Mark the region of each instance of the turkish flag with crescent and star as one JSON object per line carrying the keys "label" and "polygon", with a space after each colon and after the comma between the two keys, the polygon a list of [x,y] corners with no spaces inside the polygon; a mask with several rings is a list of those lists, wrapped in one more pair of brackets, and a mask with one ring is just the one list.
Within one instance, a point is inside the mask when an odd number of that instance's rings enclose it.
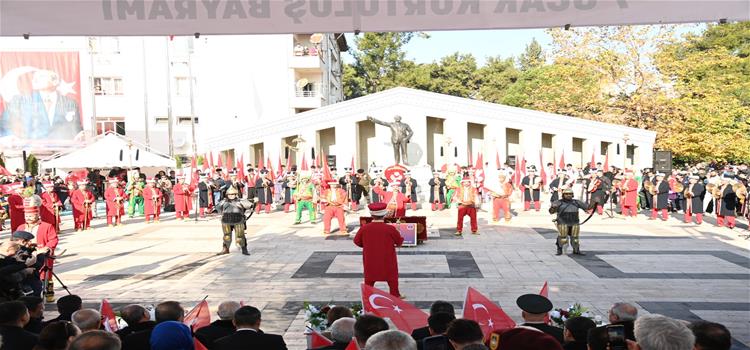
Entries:
{"label": "turkish flag with crescent and star", "polygon": [[426,326],[428,315],[421,310],[397,297],[378,289],[362,283],[361,288],[362,304],[365,312],[384,318],[389,318],[398,329],[410,335],[414,329]]}
{"label": "turkish flag with crescent and star", "polygon": [[476,321],[480,325],[486,340],[494,330],[500,330],[514,328],[517,324],[504,312],[502,308],[494,303],[475,289],[471,287],[468,287],[464,304],[463,318]]}
{"label": "turkish flag with crescent and star", "polygon": [[[544,297],[549,298],[549,292],[548,283],[546,280],[539,294]],[[545,316],[545,324],[551,324],[551,321],[549,313],[548,312]]]}

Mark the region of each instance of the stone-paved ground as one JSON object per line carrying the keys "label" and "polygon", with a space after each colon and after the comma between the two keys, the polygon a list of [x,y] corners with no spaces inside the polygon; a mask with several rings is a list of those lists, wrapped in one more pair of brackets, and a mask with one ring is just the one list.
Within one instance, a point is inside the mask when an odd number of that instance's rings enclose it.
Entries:
{"label": "stone-paved ground", "polygon": [[[551,299],[558,308],[578,301],[605,319],[610,304],[619,301],[639,303],[648,312],[659,312],[685,318],[699,317],[723,323],[730,327],[737,340],[750,345],[750,273],[748,241],[737,237],[740,231],[714,227],[710,218],[701,226],[683,223],[674,218],[667,222],[646,220],[645,215],[635,219],[606,219],[596,216],[582,228],[582,250],[598,253],[581,258],[554,255],[554,230],[550,216],[542,212],[521,213],[508,224],[488,225],[488,212],[479,212],[480,235],[453,236],[456,214],[455,209],[441,212],[418,211],[420,215],[427,215],[431,239],[417,248],[402,248],[401,267],[405,275],[401,280],[401,289],[409,301],[425,308],[435,299],[450,300],[461,309],[466,286],[473,286],[501,305],[511,317],[520,321],[520,311],[514,303],[519,294],[538,292],[545,281],[549,281]],[[146,225],[135,220],[120,228],[106,228],[99,219],[93,231],[61,234],[60,248],[66,251],[55,269],[72,292],[81,295],[88,305],[97,305],[102,298],[107,298],[116,306],[132,303],[153,303],[165,300],[179,300],[189,308],[206,296],[214,309],[222,299],[242,300],[263,310],[263,327],[266,331],[283,334],[291,349],[304,349],[304,317],[300,310],[302,301],[358,301],[361,267],[356,264],[359,250],[347,236],[328,239],[322,235],[322,225],[292,225],[292,214],[276,213],[253,216],[248,227],[251,256],[241,256],[234,247],[231,255],[215,257],[221,246],[221,234],[217,218],[179,222],[167,217],[159,224]],[[346,221],[354,230],[358,222],[356,214],[349,214]],[[58,286],[58,297],[64,293]]]}

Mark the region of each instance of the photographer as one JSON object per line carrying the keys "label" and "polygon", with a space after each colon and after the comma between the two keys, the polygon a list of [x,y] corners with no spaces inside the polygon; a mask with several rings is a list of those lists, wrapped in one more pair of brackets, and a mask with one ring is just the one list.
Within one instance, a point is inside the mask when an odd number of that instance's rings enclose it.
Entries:
{"label": "photographer", "polygon": [[40,277],[40,271],[45,265],[50,251],[49,247],[37,248],[36,244],[32,242],[34,235],[25,231],[15,231],[12,236],[12,241],[19,244],[19,249],[16,255],[17,260],[24,263],[27,267],[31,269],[21,282],[21,285],[24,295],[28,295],[41,296],[43,286]]}
{"label": "photographer", "polygon": [[28,267],[24,262],[17,259],[17,255],[20,249],[20,245],[16,242],[10,241],[5,241],[0,246],[0,301],[7,301],[14,300],[22,296],[21,289],[21,282],[27,275],[32,273],[33,269]]}

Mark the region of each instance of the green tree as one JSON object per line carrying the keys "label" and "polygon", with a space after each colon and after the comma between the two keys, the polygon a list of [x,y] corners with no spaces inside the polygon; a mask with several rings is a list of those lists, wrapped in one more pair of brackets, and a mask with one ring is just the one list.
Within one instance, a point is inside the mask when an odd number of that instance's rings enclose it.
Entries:
{"label": "green tree", "polygon": [[513,58],[502,58],[498,56],[489,58],[484,66],[477,70],[478,82],[478,93],[476,97],[481,100],[497,103],[501,103],[506,95],[510,87],[518,80],[521,73],[515,66]]}
{"label": "green tree", "polygon": [[477,94],[478,83],[476,59],[470,54],[461,54],[457,52],[453,54],[442,58],[438,64],[431,66],[435,68],[431,70],[430,75],[431,91],[461,97],[473,97]]}
{"label": "green tree", "polygon": [[35,155],[31,154],[29,154],[26,159],[26,171],[30,172],[35,177],[38,173],[38,161]]}
{"label": "green tree", "polygon": [[403,65],[406,60],[404,47],[414,36],[414,32],[386,32],[382,33],[365,33],[364,35],[355,37],[355,48],[350,51],[354,59],[350,67],[345,68],[344,74],[345,94],[347,99],[359,97],[368,94],[385,90],[397,86],[398,77],[403,71]]}
{"label": "green tree", "polygon": [[538,67],[545,63],[544,54],[541,46],[534,37],[531,42],[526,46],[524,53],[519,56],[518,60],[518,64],[521,70],[524,71],[534,68]]}

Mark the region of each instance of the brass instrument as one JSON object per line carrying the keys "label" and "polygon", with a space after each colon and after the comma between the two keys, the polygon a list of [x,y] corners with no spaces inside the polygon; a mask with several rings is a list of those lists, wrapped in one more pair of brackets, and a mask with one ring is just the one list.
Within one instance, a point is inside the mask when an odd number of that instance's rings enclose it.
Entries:
{"label": "brass instrument", "polygon": [[648,180],[644,182],[644,185],[643,185],[647,192],[652,195],[656,195],[657,194],[657,190],[656,187],[652,181]]}
{"label": "brass instrument", "polygon": [[588,189],[587,189],[589,193],[592,193],[598,190],[598,189],[601,185],[602,181],[600,180],[602,179],[596,178],[589,183]]}
{"label": "brass instrument", "polygon": [[694,193],[692,191],[694,185],[693,186],[692,184],[687,187],[689,188],[685,188],[683,193],[686,199],[686,212],[692,212],[692,198],[694,197]]}
{"label": "brass instrument", "polygon": [[541,185],[541,181],[538,181],[539,177],[535,176],[531,178],[531,184],[530,188],[533,190],[537,190],[539,189]]}
{"label": "brass instrument", "polygon": [[723,193],[724,187],[722,186],[718,186],[720,187],[715,187],[711,192],[714,199],[718,200],[722,198],[723,197]]}
{"label": "brass instrument", "polygon": [[435,184],[433,187],[433,202],[435,203],[439,203],[440,201],[440,193],[441,181],[439,177],[438,177],[436,181],[433,177],[433,181]]}
{"label": "brass instrument", "polygon": [[619,188],[620,186],[623,182],[621,179],[614,179],[612,182],[613,189],[614,188]]}
{"label": "brass instrument", "polygon": [[411,180],[407,179],[404,179],[404,181],[406,181],[405,189],[405,193],[404,194],[409,197],[411,197],[412,189],[412,185]]}
{"label": "brass instrument", "polygon": [[685,188],[683,184],[680,182],[675,182],[673,190],[674,192],[681,193],[683,192]]}
{"label": "brass instrument", "polygon": [[705,187],[707,193],[713,193],[714,189],[718,188],[716,187],[718,186],[714,183],[707,183]]}
{"label": "brass instrument", "polygon": [[748,195],[748,191],[744,184],[740,182],[733,185],[732,184],[732,188],[735,193],[741,204],[745,204],[744,203]]}

